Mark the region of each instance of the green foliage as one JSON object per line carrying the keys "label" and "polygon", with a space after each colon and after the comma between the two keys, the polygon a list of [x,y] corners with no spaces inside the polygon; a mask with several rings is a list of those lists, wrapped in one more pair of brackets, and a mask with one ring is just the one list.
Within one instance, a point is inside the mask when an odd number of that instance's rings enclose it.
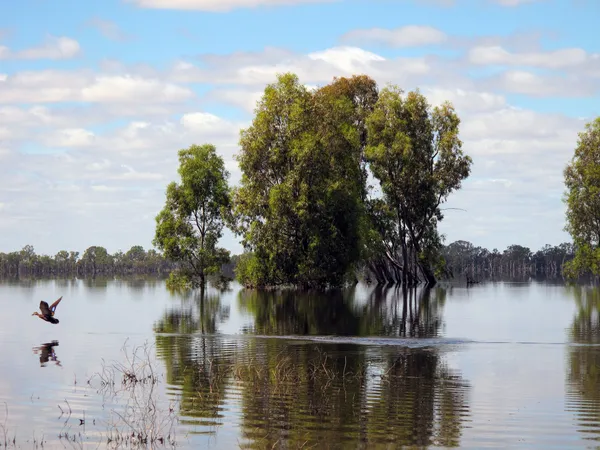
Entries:
{"label": "green foliage", "polygon": [[172,293],[180,293],[187,290],[192,288],[192,284],[188,275],[180,270],[177,269],[172,271],[166,281],[166,286],[168,290]]}
{"label": "green foliage", "polygon": [[263,97],[258,105],[252,125],[241,133],[239,162],[242,173],[241,185],[235,192],[235,207],[236,231],[242,235],[243,243],[252,253],[239,273],[245,284],[255,286],[292,284],[306,287],[320,287],[343,284],[347,274],[359,260],[362,246],[361,229],[363,210],[362,197],[365,191],[361,160],[364,137],[363,122],[371,96],[368,79],[341,79],[313,94],[303,86],[295,75],[286,74],[278,77],[277,82],[266,87]]}
{"label": "green foliage", "polygon": [[573,157],[569,165],[564,169],[564,180],[566,188],[564,200],[567,206],[566,218],[567,222],[565,229],[572,236],[576,249],[575,258],[565,266],[565,275],[572,279],[584,273],[589,272],[595,275],[600,275],[600,141],[600,116],[592,122],[586,124],[585,131],[580,133],[577,146]]}
{"label": "green foliage", "polygon": [[106,269],[113,264],[113,258],[104,247],[98,246],[90,246],[84,253],[81,259],[80,264],[84,266],[88,272],[90,272],[94,275],[99,272],[106,272]]}
{"label": "green foliage", "polygon": [[471,158],[462,152],[458,131],[460,121],[449,102],[431,110],[424,96],[417,91],[409,92],[404,98],[402,90],[392,86],[383,89],[371,115],[367,119],[368,144],[365,153],[374,176],[380,183],[389,217],[383,230],[381,219],[374,218],[386,246],[388,258],[398,253],[398,249],[402,248],[404,271],[410,266],[410,252],[415,253],[418,265],[429,282],[436,280],[431,268],[439,259],[440,238],[437,234],[437,224],[443,217],[439,207],[452,191],[460,188],[462,182],[470,173]]}
{"label": "green foliage", "polygon": [[213,145],[206,144],[201,146],[193,145],[187,149],[179,150],[180,166],[178,170],[181,180],[180,184],[173,182],[167,186],[165,207],[156,217],[156,228],[154,244],[163,251],[166,257],[180,263],[180,268],[171,283],[190,283],[194,286],[205,284],[207,275],[215,273],[220,269],[221,265],[229,261],[229,251],[216,247],[224,226],[224,217],[231,206],[227,181],[228,173],[225,169],[223,161]]}
{"label": "green foliage", "polygon": [[267,276],[264,266],[254,253],[244,253],[240,255],[235,268],[235,272],[236,280],[245,287],[253,288],[260,287],[264,287],[264,285],[258,284],[261,280],[265,280]]}

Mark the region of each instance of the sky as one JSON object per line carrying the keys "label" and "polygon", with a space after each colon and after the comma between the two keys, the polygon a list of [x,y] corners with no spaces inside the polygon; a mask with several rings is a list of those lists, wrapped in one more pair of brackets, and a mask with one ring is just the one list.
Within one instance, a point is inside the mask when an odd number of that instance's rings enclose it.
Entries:
{"label": "sky", "polygon": [[[82,252],[91,245],[105,246],[110,253],[137,245],[152,248],[156,215],[163,208],[167,183],[177,180],[177,151],[195,144],[213,143],[225,161],[231,186],[239,183],[241,174],[235,161],[240,130],[250,125],[256,101],[278,73],[293,71],[308,87],[329,84],[335,76],[370,75],[383,87],[391,83],[407,91],[419,88],[433,106],[449,99],[461,118],[460,133],[464,152],[473,158],[471,175],[443,206],[445,216],[439,228],[449,243],[459,239],[500,251],[515,243],[536,249],[566,241],[563,170],[573,156],[579,134],[600,112],[600,41],[596,32],[600,21],[600,2],[588,0],[105,0],[96,3],[69,0],[25,0],[0,4],[0,251],[10,252],[32,244],[38,254],[54,254],[62,249]],[[226,231],[221,244],[236,254],[241,251],[239,238]]]}

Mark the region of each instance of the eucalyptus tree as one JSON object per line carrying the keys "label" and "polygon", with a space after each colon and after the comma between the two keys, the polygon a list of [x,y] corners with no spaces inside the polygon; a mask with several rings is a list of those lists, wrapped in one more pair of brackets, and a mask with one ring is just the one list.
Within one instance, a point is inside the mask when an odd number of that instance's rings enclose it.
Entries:
{"label": "eucalyptus tree", "polygon": [[[215,146],[208,144],[200,146],[194,145],[178,151],[180,183],[172,182],[167,186],[165,206],[156,217],[156,225],[154,245],[162,251],[166,257],[179,263],[179,269],[170,273],[170,283],[204,287],[208,275],[218,272],[222,264],[229,262],[229,252],[217,246],[224,227],[225,216],[230,208],[230,198],[227,180],[229,174],[225,169],[223,160],[216,152]],[[137,250],[128,256],[134,257]]]}
{"label": "eucalyptus tree", "polygon": [[447,102],[432,110],[425,97],[416,90],[403,96],[404,92],[393,86],[382,89],[373,111],[367,119],[368,142],[366,156],[373,174],[380,183],[384,198],[393,216],[394,231],[386,235],[392,237],[393,242],[383,237],[387,242],[385,255],[394,266],[402,270],[402,282],[414,282],[415,274],[411,277],[411,266],[417,266],[428,284],[434,284],[436,280],[433,268],[441,243],[436,224],[444,218],[439,207],[454,190],[460,189],[462,181],[470,175],[471,158],[462,152],[462,143],[458,136],[460,120],[451,104]]}
{"label": "eucalyptus tree", "polygon": [[593,121],[586,124],[585,131],[579,133],[579,137],[573,157],[571,161],[564,170],[564,179],[566,190],[564,198],[567,208],[566,215],[567,223],[565,230],[572,236],[575,247],[575,258],[565,265],[565,272],[569,277],[573,278],[585,272],[590,272],[594,275],[600,275],[600,116]]}
{"label": "eucalyptus tree", "polygon": [[267,86],[259,103],[251,126],[241,132],[239,162],[242,173],[241,185],[235,190],[235,231],[242,236],[242,241],[249,254],[240,260],[237,273],[243,284],[257,286],[292,284],[306,288],[342,285],[360,258],[363,244],[361,229],[364,225],[365,169],[361,157],[366,142],[364,125],[376,98],[374,83],[366,77],[334,80],[332,84],[312,92],[299,82],[297,76],[289,73],[278,76],[277,81]]}

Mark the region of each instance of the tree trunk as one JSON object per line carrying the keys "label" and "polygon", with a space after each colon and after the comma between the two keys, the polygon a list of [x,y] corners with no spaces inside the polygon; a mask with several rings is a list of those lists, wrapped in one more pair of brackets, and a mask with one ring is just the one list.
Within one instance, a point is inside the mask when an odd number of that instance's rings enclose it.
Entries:
{"label": "tree trunk", "polygon": [[[435,285],[437,281],[433,272],[428,262],[423,261],[419,261],[418,264],[425,279],[426,286],[431,287]],[[421,249],[419,243],[415,241],[413,245],[414,245],[414,249],[417,255],[421,253]]]}

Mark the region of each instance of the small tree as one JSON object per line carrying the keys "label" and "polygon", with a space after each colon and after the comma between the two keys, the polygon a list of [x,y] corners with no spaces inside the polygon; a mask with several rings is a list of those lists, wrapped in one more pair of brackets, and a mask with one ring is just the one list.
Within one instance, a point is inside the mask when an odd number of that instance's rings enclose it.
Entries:
{"label": "small tree", "polygon": [[206,144],[201,146],[193,145],[187,149],[179,150],[179,159],[180,165],[178,172],[181,178],[181,184],[171,182],[166,188],[166,203],[162,211],[156,217],[156,229],[154,243],[166,257],[179,263],[179,269],[172,273],[169,280],[170,284],[198,286],[204,287],[208,275],[218,272],[222,264],[229,262],[229,251],[216,247],[224,226],[224,217],[230,207],[230,199],[227,181],[228,173],[224,167],[224,163],[213,145]]}
{"label": "small tree", "polygon": [[564,200],[567,206],[566,216],[567,222],[565,229],[572,236],[576,248],[574,259],[565,264],[565,274],[570,278],[574,278],[585,272],[590,272],[594,275],[600,275],[600,116],[592,122],[587,124],[585,132],[579,133],[578,144],[571,162],[564,170],[564,178],[566,189]]}

